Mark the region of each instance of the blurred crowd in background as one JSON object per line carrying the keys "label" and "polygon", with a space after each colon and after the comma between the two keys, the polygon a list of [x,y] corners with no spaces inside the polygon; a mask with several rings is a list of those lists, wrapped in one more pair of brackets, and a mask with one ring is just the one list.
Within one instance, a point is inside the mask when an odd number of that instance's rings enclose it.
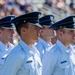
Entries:
{"label": "blurred crowd in background", "polygon": [[[54,14],[57,21],[57,19],[60,20],[58,19],[63,18],[70,15],[75,14],[75,0],[0,0],[0,18],[4,17],[8,15],[13,15],[18,16],[24,13],[27,13],[33,11],[40,11],[44,13],[42,14]],[[14,42],[15,44],[18,42],[16,41],[18,39],[15,38],[20,38],[19,37],[15,31],[14,39],[16,39]]]}
{"label": "blurred crowd in background", "polygon": [[61,11],[61,10],[66,12],[70,15],[74,14],[75,12],[75,0],[51,0],[53,1],[49,0],[46,0],[46,4],[52,7],[53,8],[57,9]]}
{"label": "blurred crowd in background", "polygon": [[43,5],[46,5],[50,7],[50,9],[54,10],[53,9],[61,11],[64,11],[64,13],[68,13],[66,14],[71,15],[75,13],[75,0],[0,0],[0,18],[1,18],[8,15],[13,14],[17,16],[22,14],[25,13],[37,10],[41,10],[42,12],[46,14],[47,12],[48,11],[44,12],[45,8],[44,10],[41,9],[45,6]]}

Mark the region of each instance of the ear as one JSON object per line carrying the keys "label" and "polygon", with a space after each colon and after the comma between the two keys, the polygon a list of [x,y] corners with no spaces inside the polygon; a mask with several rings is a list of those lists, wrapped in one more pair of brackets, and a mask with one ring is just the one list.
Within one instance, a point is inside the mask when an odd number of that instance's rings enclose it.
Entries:
{"label": "ear", "polygon": [[0,35],[2,32],[2,30],[0,30]]}
{"label": "ear", "polygon": [[43,29],[40,29],[40,33],[43,33]]}
{"label": "ear", "polygon": [[62,36],[63,33],[64,32],[60,30],[59,29],[58,34]]}
{"label": "ear", "polygon": [[21,28],[21,31],[24,32],[26,31],[26,28],[22,27],[24,28]]}

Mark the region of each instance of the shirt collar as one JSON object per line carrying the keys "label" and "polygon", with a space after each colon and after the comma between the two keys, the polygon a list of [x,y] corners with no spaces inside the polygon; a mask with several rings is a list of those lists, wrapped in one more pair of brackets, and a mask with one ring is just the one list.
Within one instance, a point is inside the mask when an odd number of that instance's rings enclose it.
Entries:
{"label": "shirt collar", "polygon": [[51,46],[52,45],[47,43],[47,42],[40,38],[39,42],[41,42],[45,48],[45,49]]}
{"label": "shirt collar", "polygon": [[7,47],[0,41],[0,47],[2,51]]}
{"label": "shirt collar", "polygon": [[8,43],[9,46],[8,47],[0,41],[0,47],[2,51],[4,50],[9,51],[15,46],[9,42]]}
{"label": "shirt collar", "polygon": [[19,43],[21,47],[22,47],[26,54],[29,53],[33,54],[33,52],[36,53],[40,54],[39,53],[37,49],[36,48],[34,44],[31,49],[21,38]]}
{"label": "shirt collar", "polygon": [[31,49],[21,38],[19,43],[21,47],[22,47],[26,54],[27,53],[31,50]]}
{"label": "shirt collar", "polygon": [[62,53],[68,52],[68,48],[64,45],[58,40],[57,40],[56,44],[58,45]]}

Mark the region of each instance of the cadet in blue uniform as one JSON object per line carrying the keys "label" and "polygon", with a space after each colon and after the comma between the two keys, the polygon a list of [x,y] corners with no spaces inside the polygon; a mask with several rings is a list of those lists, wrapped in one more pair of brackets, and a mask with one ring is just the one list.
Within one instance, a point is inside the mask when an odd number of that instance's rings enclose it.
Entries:
{"label": "cadet in blue uniform", "polygon": [[3,75],[3,71],[4,61],[6,57],[14,46],[14,45],[10,43],[10,41],[13,37],[14,32],[13,29],[16,28],[12,25],[11,20],[12,19],[16,17],[13,15],[9,15],[11,16],[7,16],[5,17],[0,19],[0,75]]}
{"label": "cadet in blue uniform", "polygon": [[75,75],[75,52],[73,51],[71,50],[73,49],[68,48],[71,46],[69,46],[72,42],[73,44],[73,40],[75,36],[74,29],[75,31],[75,14],[74,16],[70,16],[63,19],[57,22],[50,27],[53,28],[56,30],[57,36],[57,41],[53,47],[49,50],[47,54],[45,54],[43,61],[42,59],[43,71],[43,75]]}
{"label": "cadet in blue uniform", "polygon": [[39,33],[41,26],[39,23],[39,16],[42,14],[39,12],[29,12],[31,13],[24,14],[19,16],[12,20],[12,21],[15,25],[17,31],[20,36],[20,38],[21,38],[19,43],[18,44],[10,53],[6,59],[5,62],[3,75],[43,75],[41,74],[42,72],[42,66],[40,58],[40,55],[38,51],[34,46],[34,43],[38,41],[39,35]]}
{"label": "cadet in blue uniform", "polygon": [[50,28],[50,25],[52,25],[54,21],[54,16],[52,15],[46,15],[42,17],[39,19],[39,22],[43,28],[41,29],[40,38],[40,39],[36,45],[36,47],[39,51],[41,56],[41,60],[42,59],[45,53],[50,50],[51,47],[53,46],[51,42],[51,38],[54,37],[54,30]]}

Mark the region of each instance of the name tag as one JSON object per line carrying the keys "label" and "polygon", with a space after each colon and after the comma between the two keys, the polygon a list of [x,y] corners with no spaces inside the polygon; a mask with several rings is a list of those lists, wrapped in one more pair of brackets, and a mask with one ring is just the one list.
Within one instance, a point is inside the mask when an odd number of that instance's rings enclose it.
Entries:
{"label": "name tag", "polygon": [[27,63],[31,63],[33,61],[31,60],[29,61],[25,62]]}
{"label": "name tag", "polygon": [[62,61],[61,64],[68,62],[66,61]]}

